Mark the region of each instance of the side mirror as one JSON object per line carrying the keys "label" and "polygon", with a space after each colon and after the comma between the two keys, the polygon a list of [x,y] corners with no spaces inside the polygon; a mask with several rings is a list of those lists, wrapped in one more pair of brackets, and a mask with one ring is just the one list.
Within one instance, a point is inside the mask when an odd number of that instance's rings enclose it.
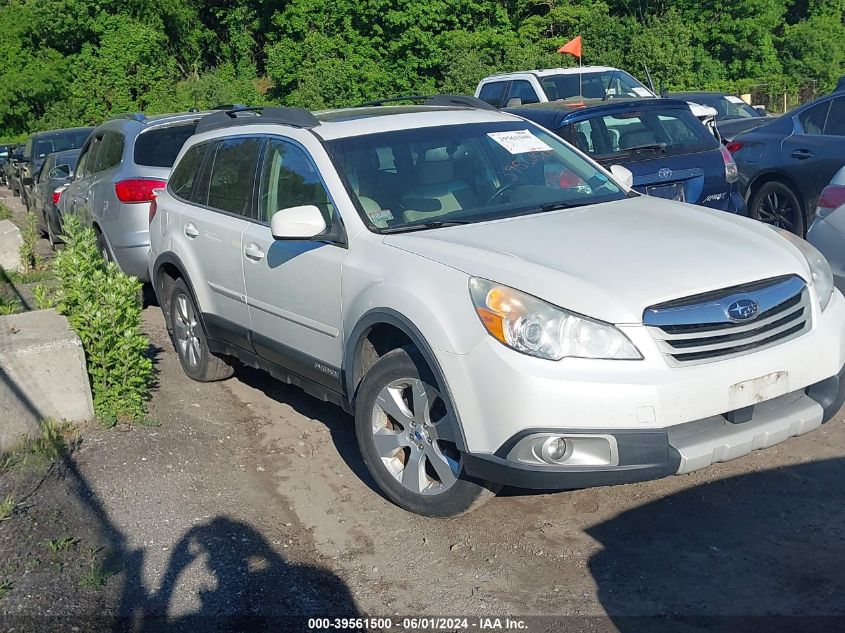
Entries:
{"label": "side mirror", "polygon": [[512,97],[508,99],[506,103],[506,107],[518,107],[522,105],[522,99],[519,97]]}
{"label": "side mirror", "polygon": [[756,106],[752,106],[757,112],[764,116],[768,114],[766,107],[763,105],[754,105]]}
{"label": "side mirror", "polygon": [[631,171],[622,165],[615,164],[610,166],[609,170],[618,182],[622,184],[629,189],[633,187],[633,175]]}
{"label": "side mirror", "polygon": [[24,160],[23,153],[13,153],[10,158],[14,161],[19,162],[23,161]]}
{"label": "side mirror", "polygon": [[313,238],[325,232],[327,227],[324,217],[318,208],[314,205],[302,205],[279,210],[272,216],[270,225],[273,238],[279,240],[292,240]]}

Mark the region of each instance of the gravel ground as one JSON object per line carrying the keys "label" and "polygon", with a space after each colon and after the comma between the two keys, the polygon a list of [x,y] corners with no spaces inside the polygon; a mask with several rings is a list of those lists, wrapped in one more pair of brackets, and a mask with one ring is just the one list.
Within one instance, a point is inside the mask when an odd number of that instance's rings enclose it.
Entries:
{"label": "gravel ground", "polygon": [[[93,425],[83,429],[77,445],[10,520],[0,522],[0,582],[11,582],[0,602],[9,630],[71,630],[46,615],[74,616],[78,631],[107,626],[94,616],[122,615],[122,626],[136,630],[295,630],[280,617],[288,614],[351,615],[581,616],[565,620],[534,621],[530,630],[714,630],[714,621],[699,622],[695,616],[724,616],[725,630],[782,630],[767,620],[740,621],[736,616],[845,616],[845,433],[842,414],[814,433],[699,473],[647,483],[552,494],[534,494],[508,489],[474,513],[451,520],[432,520],[408,514],[383,499],[364,470],[349,415],[253,370],[239,367],[233,379],[215,384],[194,383],[183,374],[165,332],[160,310],[152,306],[145,311],[146,328],[153,342],[159,383],[150,405],[150,417],[159,425],[104,431]],[[13,488],[20,493],[39,482],[45,470],[0,474],[0,498]],[[113,573],[99,589],[81,585],[94,563]],[[66,536],[79,540],[66,552],[53,555],[43,542]],[[159,616],[158,620],[138,623],[139,616]]]}

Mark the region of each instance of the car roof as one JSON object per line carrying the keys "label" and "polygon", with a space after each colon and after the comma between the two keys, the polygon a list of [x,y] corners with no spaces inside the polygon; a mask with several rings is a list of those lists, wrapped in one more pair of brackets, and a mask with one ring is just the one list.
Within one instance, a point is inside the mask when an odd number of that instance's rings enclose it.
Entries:
{"label": "car roof", "polygon": [[37,132],[32,135],[34,137],[42,137],[54,135],[61,135],[66,133],[70,133],[80,131],[90,131],[94,129],[93,127],[84,126],[84,127],[65,128],[45,131]]}
{"label": "car roof", "polygon": [[598,99],[573,101],[565,100],[533,104],[504,109],[507,112],[528,118],[550,128],[559,127],[566,119],[581,120],[603,115],[635,111],[649,110],[684,109],[689,111],[689,105],[686,101],[678,99],[644,98],[621,98],[603,101]]}
{"label": "car roof", "polygon": [[533,70],[517,71],[506,73],[501,73],[487,77],[482,81],[505,78],[516,75],[532,74],[539,77],[555,75],[584,74],[582,73],[598,72],[617,71],[621,70],[615,67],[601,66],[585,66],[581,67],[574,67],[547,69],[537,69]]}
{"label": "car roof", "polygon": [[714,91],[680,91],[670,93],[670,97],[675,97],[689,99],[707,97],[715,98],[724,97],[726,93]]}
{"label": "car roof", "polygon": [[470,123],[515,121],[516,117],[498,110],[464,107],[425,105],[413,105],[399,106],[386,106],[364,107],[337,109],[314,112],[296,109],[273,109],[277,113],[291,112],[291,124],[269,118],[263,121],[261,116],[249,117],[239,117],[237,124],[198,130],[196,137],[202,140],[219,136],[221,132],[240,130],[244,127],[264,129],[269,132],[280,127],[308,127],[323,141],[364,135],[373,133]]}

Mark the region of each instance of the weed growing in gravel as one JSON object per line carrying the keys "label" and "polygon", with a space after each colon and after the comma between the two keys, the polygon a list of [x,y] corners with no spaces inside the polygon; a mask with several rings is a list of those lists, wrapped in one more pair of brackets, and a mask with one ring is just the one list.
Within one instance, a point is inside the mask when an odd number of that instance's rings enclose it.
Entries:
{"label": "weed growing in gravel", "polygon": [[38,284],[32,288],[32,292],[36,307],[39,310],[51,309],[54,305],[54,301],[49,288],[43,284]]}
{"label": "weed growing in gravel", "polygon": [[114,572],[105,569],[101,563],[97,559],[97,554],[101,548],[89,548],[90,562],[90,570],[80,581],[80,585],[85,588],[96,590],[98,591],[103,588],[110,577],[114,575]]}
{"label": "weed growing in gravel", "polygon": [[40,269],[27,271],[28,272],[12,271],[4,271],[4,275],[12,282],[16,284],[30,284],[44,281],[53,277],[54,273],[50,267],[41,267]]}
{"label": "weed growing in gravel", "polygon": [[63,225],[65,248],[57,255],[55,267],[60,281],[58,309],[68,317],[71,326],[80,337],[85,351],[95,411],[104,426],[110,427],[122,421],[137,421],[143,419],[146,409],[145,404],[152,378],[152,362],[146,355],[150,343],[141,330],[140,282],[136,278],[127,276],[113,263],[105,263],[96,244],[96,237],[92,229],[83,227],[77,218],[73,215],[66,217]]}
{"label": "weed growing in gravel", "polygon": [[2,599],[6,596],[13,586],[11,582],[7,581],[2,581],[0,584],[0,599]]}
{"label": "weed growing in gravel", "polygon": [[28,466],[42,466],[46,468],[67,451],[67,445],[63,433],[70,425],[66,423],[61,425],[51,420],[45,420],[41,426],[41,435],[34,438],[28,438],[12,452],[0,454],[0,473]]}
{"label": "weed growing in gravel", "polygon": [[53,539],[45,541],[45,545],[51,553],[55,554],[68,551],[74,547],[79,540],[71,537],[65,537],[60,539]]}
{"label": "weed growing in gravel", "polygon": [[17,505],[14,498],[13,494],[9,493],[0,503],[0,521],[10,519]]}
{"label": "weed growing in gravel", "polygon": [[0,202],[0,221],[5,220],[11,220],[13,216],[11,210],[4,204]]}
{"label": "weed growing in gravel", "polygon": [[26,217],[26,223],[21,232],[22,243],[19,248],[19,255],[25,271],[29,272],[37,269],[40,263],[40,259],[37,254],[36,250],[36,246],[39,236],[36,217],[33,213],[29,212]]}

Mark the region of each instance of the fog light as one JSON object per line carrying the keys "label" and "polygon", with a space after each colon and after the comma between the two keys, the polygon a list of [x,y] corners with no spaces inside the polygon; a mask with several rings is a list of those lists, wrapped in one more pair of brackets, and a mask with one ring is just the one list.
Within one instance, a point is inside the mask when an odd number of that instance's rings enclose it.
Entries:
{"label": "fog light", "polygon": [[541,449],[541,455],[544,461],[551,463],[555,463],[560,461],[566,456],[567,450],[567,443],[563,437],[552,436],[547,438],[543,443]]}

